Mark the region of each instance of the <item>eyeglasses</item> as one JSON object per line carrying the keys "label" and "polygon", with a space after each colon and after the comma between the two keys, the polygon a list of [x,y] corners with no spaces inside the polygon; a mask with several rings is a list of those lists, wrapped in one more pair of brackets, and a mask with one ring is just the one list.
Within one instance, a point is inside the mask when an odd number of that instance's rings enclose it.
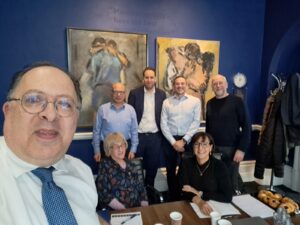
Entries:
{"label": "eyeglasses", "polygon": [[125,91],[117,91],[113,90],[113,94],[120,95],[126,94],[125,93]]}
{"label": "eyeglasses", "polygon": [[206,143],[200,142],[201,143],[196,143],[193,145],[196,149],[196,147],[201,148],[199,147],[206,148],[211,145],[209,144],[211,143]]}
{"label": "eyeglasses", "polygon": [[52,102],[48,101],[47,96],[46,94],[42,92],[30,91],[26,93],[20,98],[8,98],[7,101],[20,101],[21,105],[25,112],[29,113],[30,114],[37,114],[45,110],[47,106],[49,103],[53,103],[57,114],[63,117],[68,117],[72,115],[73,115],[76,110],[80,110],[80,107],[76,105],[73,99],[69,97],[65,96],[61,96],[57,98]]}
{"label": "eyeglasses", "polygon": [[117,150],[126,148],[126,144],[124,143],[120,144],[115,144],[110,148]]}

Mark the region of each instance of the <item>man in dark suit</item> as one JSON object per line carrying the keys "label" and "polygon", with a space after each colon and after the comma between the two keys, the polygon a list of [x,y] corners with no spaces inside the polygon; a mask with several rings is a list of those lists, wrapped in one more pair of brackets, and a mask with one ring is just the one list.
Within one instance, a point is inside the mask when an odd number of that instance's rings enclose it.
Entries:
{"label": "man in dark suit", "polygon": [[158,167],[159,168],[161,147],[163,138],[160,127],[160,120],[161,114],[162,104],[166,96],[165,92],[155,87],[156,82],[156,78],[155,69],[148,67],[146,67],[143,72],[143,81],[144,85],[131,91],[128,98],[128,103],[133,106],[135,110],[137,115],[138,127],[138,133],[139,143],[138,148],[136,154],[137,157],[143,157],[144,167],[146,171],[145,183],[148,185],[154,186],[154,181]]}

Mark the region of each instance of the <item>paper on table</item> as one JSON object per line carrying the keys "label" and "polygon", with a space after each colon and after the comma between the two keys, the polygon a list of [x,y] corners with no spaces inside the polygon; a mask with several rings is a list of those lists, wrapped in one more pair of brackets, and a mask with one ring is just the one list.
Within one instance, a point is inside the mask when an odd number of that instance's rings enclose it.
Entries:
{"label": "paper on table", "polygon": [[[219,212],[222,216],[227,215],[238,215],[241,213],[230,203],[224,203],[211,200],[209,200],[208,203],[212,208],[215,211]],[[200,218],[209,218],[209,215],[207,215],[203,214],[199,208],[195,203],[191,203],[191,205],[194,210],[199,217]]]}
{"label": "paper on table", "polygon": [[242,195],[236,196],[233,197],[233,203],[236,205],[251,217],[255,217],[258,216],[262,218],[272,217],[274,212],[274,210],[269,207],[253,197],[251,195],[247,194],[246,195]]}
{"label": "paper on table", "polygon": [[110,223],[112,225],[143,225],[141,214],[141,212],[133,212],[131,213],[115,213],[111,214],[111,218]]}

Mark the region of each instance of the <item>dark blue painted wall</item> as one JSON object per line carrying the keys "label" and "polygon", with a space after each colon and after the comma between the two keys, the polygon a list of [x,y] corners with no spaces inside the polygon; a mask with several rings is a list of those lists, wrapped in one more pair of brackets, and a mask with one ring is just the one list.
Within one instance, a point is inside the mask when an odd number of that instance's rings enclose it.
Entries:
{"label": "dark blue painted wall", "polygon": [[265,103],[265,99],[269,94],[269,90],[276,88],[277,84],[270,74],[273,73],[281,75],[283,79],[287,78],[291,73],[300,72],[300,1],[296,0],[266,0],[265,26],[262,58],[261,87],[262,93],[261,100],[261,111]]}
{"label": "dark blue painted wall", "polygon": [[[155,40],[156,36],[172,37],[220,41],[220,58],[219,71],[227,76],[230,83],[230,91],[232,87],[232,75],[238,72],[244,72],[248,78],[247,97],[247,103],[250,109],[251,117],[253,124],[261,121],[261,109],[257,103],[261,96],[261,80],[261,66],[263,45],[265,5],[265,0],[251,0],[247,1],[233,0],[143,0],[57,0],[50,1],[45,0],[1,0],[0,5],[0,81],[1,85],[0,94],[0,103],[4,102],[7,89],[12,74],[27,64],[37,60],[49,60],[67,69],[67,49],[66,28],[70,27],[105,30],[144,33],[148,34],[148,57],[150,66],[155,66]],[[89,157],[83,160],[90,161],[92,155],[79,153],[73,149],[92,151],[89,142],[80,142],[72,144],[72,150],[82,157]],[[3,123],[2,113],[0,119],[0,127]]]}
{"label": "dark blue painted wall", "polygon": [[[62,1],[34,0],[30,1],[24,0],[1,0],[0,5],[0,28],[1,32],[0,39],[0,54],[1,64],[0,68],[1,80],[0,101],[3,102],[11,75],[25,64],[38,60],[49,60],[67,69],[67,51],[66,28],[71,27],[133,32],[148,33],[149,59],[149,66],[155,66],[155,38],[159,36],[209,40],[217,40],[221,41],[219,71],[227,76],[231,84],[232,75],[239,71],[245,73],[248,78],[248,102],[253,122],[258,122],[260,117],[255,107],[255,103],[258,95],[257,84],[260,80],[261,60],[265,4],[264,0],[253,0],[249,1],[229,0],[225,1],[215,0],[153,0],[149,1],[131,0],[66,0]],[[2,124],[3,116],[0,120]]]}

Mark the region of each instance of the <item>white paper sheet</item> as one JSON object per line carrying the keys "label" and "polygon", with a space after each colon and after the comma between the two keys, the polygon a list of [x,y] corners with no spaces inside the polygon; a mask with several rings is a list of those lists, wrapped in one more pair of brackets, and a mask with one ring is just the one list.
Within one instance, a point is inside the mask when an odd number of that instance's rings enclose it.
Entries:
{"label": "white paper sheet", "polygon": [[131,213],[117,213],[111,214],[111,222],[110,220],[111,225],[143,225],[141,214],[141,212],[133,212]]}
{"label": "white paper sheet", "polygon": [[[232,204],[228,203],[224,203],[211,200],[207,202],[212,208],[215,211],[219,212],[222,216],[227,215],[239,215],[240,213]],[[191,203],[191,205],[194,210],[199,217],[200,218],[209,218],[209,216],[202,213],[198,206],[194,203]]]}
{"label": "white paper sheet", "polygon": [[249,194],[245,195],[233,196],[233,203],[236,205],[251,217],[256,217],[258,216],[262,218],[272,217],[274,212],[274,210],[269,207],[250,195]]}

